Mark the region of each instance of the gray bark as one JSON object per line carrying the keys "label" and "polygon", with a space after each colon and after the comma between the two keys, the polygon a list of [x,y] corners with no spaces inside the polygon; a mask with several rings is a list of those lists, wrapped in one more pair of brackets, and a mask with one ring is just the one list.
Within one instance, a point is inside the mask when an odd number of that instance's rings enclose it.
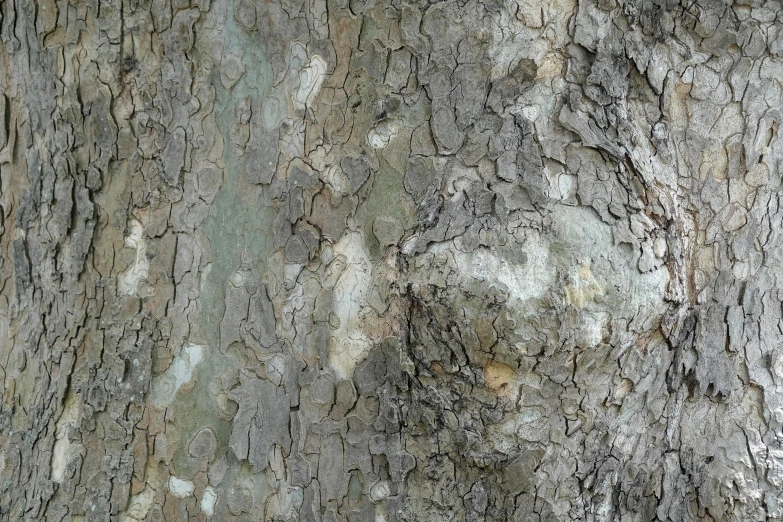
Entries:
{"label": "gray bark", "polygon": [[783,4],[778,0],[446,0],[10,0],[0,3],[0,506],[1,520],[600,521],[783,520],[783,261],[781,191],[783,96]]}

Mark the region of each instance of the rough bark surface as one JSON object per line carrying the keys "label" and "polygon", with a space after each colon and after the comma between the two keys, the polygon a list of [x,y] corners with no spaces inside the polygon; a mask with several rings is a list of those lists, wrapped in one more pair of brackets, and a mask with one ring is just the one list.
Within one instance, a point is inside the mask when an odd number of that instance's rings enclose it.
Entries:
{"label": "rough bark surface", "polygon": [[0,2],[0,507],[1,520],[440,521],[783,521],[783,266],[781,177],[783,102],[783,4],[776,0],[43,0]]}

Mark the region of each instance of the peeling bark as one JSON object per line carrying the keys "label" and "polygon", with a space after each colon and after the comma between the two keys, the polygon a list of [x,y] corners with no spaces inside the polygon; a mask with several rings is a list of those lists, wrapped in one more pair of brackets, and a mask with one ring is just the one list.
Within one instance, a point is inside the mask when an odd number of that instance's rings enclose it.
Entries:
{"label": "peeling bark", "polygon": [[540,521],[783,520],[783,356],[781,160],[783,156],[783,5],[780,1],[544,0],[273,0],[8,0],[0,9],[0,520]]}

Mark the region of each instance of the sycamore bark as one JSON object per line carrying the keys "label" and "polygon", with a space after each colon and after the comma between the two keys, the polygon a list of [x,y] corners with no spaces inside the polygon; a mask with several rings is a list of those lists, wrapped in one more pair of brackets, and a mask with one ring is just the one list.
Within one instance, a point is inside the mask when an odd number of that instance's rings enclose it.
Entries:
{"label": "sycamore bark", "polygon": [[6,0],[0,7],[0,520],[433,521],[738,521],[783,519],[783,269],[781,187],[783,96],[783,4],[778,0],[84,0]]}

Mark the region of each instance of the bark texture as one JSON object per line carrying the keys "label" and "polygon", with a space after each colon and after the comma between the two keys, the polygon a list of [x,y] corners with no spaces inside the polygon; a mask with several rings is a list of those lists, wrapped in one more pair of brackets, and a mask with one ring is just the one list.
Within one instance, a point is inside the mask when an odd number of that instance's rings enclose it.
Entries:
{"label": "bark texture", "polygon": [[0,7],[0,520],[214,520],[225,521],[783,521],[783,266],[781,177],[783,102],[783,5],[777,0],[6,0]]}

